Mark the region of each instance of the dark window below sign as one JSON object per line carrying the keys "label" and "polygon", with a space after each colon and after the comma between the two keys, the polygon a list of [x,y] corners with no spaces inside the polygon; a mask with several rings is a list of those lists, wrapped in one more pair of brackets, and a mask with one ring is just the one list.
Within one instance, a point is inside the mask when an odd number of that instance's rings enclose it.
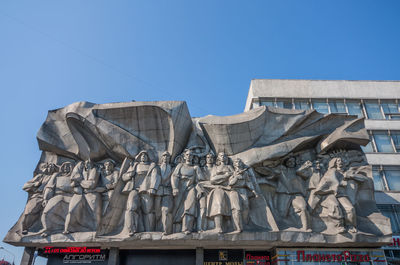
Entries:
{"label": "dark window below sign", "polygon": [[228,250],[220,249],[222,250],[216,249],[205,249],[204,252],[204,265],[213,264],[208,262],[222,262],[221,264],[225,265],[227,261],[228,262],[243,262],[243,250],[241,249],[232,249]]}
{"label": "dark window below sign", "polygon": [[175,250],[120,250],[120,265],[156,265],[154,264],[161,265],[196,265],[196,255],[195,250]]}

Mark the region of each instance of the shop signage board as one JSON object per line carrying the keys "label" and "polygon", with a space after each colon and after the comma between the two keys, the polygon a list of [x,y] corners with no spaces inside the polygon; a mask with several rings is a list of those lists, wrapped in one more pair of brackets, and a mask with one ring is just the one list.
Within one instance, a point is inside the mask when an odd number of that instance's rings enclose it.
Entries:
{"label": "shop signage board", "polygon": [[245,260],[245,265],[269,265],[271,264],[270,259],[270,252],[264,251],[246,251],[245,253],[244,262]]}
{"label": "shop signage board", "polygon": [[108,251],[102,249],[98,247],[53,247],[49,246],[39,250],[40,256],[48,256],[48,265],[59,264],[84,264],[103,265],[107,264],[108,258]]}
{"label": "shop signage board", "polygon": [[387,263],[383,249],[327,249],[329,248],[321,249],[284,249],[276,248],[276,254],[271,258],[272,264],[278,264],[276,265],[287,264],[295,265],[304,264],[336,264],[340,265],[353,264],[361,264],[386,265]]}

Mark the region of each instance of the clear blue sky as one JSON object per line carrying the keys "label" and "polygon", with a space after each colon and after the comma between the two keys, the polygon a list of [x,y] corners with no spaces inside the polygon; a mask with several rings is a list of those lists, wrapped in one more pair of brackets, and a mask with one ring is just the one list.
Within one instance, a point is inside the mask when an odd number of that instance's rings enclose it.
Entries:
{"label": "clear blue sky", "polygon": [[[40,155],[35,136],[48,111],[78,101],[89,101],[97,103],[137,100],[186,100],[192,116],[237,114],[243,111],[250,80],[256,78],[384,80],[400,80],[400,1],[303,0],[249,1],[220,0],[186,1],[104,1],[100,0],[36,1],[1,0],[0,5],[0,86],[2,99],[0,104],[2,185],[0,237],[4,238],[6,232],[16,221],[23,210],[27,195],[20,187],[30,178]],[[15,253],[19,262],[23,249],[0,244]],[[0,250],[0,258],[7,254]]]}

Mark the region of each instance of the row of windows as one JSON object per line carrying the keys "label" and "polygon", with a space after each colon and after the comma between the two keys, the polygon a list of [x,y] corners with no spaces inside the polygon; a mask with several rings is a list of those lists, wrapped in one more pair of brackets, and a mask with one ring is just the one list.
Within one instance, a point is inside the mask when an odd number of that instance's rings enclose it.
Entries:
{"label": "row of windows", "polygon": [[374,187],[376,191],[377,190],[382,191],[387,190],[396,191],[400,191],[400,166],[373,166]]}
{"label": "row of windows", "polygon": [[392,153],[399,153],[400,151],[400,131],[382,130],[378,130],[380,131],[369,131],[370,137],[370,142],[367,146],[363,147],[362,148],[365,153],[375,152]]}
{"label": "row of windows", "polygon": [[327,114],[330,113],[341,113],[345,114],[356,115],[359,117],[365,117],[369,119],[400,119],[400,112],[398,100],[357,100],[335,99],[287,99],[271,98],[260,101],[260,105],[292,109],[306,110],[307,109],[314,109],[321,113]]}

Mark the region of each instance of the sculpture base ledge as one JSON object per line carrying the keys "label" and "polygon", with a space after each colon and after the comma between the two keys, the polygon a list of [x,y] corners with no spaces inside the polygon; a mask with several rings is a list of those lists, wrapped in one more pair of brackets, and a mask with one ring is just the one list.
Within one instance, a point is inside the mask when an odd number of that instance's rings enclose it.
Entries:
{"label": "sculpture base ledge", "polygon": [[386,235],[378,236],[359,232],[353,234],[347,233],[343,234],[331,235],[309,232],[287,231],[269,232],[250,232],[218,234],[209,232],[204,232],[187,234],[181,233],[176,233],[169,235],[164,235],[160,232],[148,232],[138,233],[129,238],[125,234],[110,236],[98,236],[93,232],[79,232],[66,235],[60,233],[51,235],[45,238],[41,237],[40,234],[28,235],[23,237],[15,236],[12,239],[8,234],[3,241],[16,246],[35,247],[40,248],[47,246],[57,246],[61,247],[72,246],[93,246],[105,248],[116,247],[122,249],[192,249],[198,247],[206,248],[210,249],[215,248],[243,248],[250,247],[253,249],[263,249],[277,247],[380,247],[392,243],[392,235]]}

